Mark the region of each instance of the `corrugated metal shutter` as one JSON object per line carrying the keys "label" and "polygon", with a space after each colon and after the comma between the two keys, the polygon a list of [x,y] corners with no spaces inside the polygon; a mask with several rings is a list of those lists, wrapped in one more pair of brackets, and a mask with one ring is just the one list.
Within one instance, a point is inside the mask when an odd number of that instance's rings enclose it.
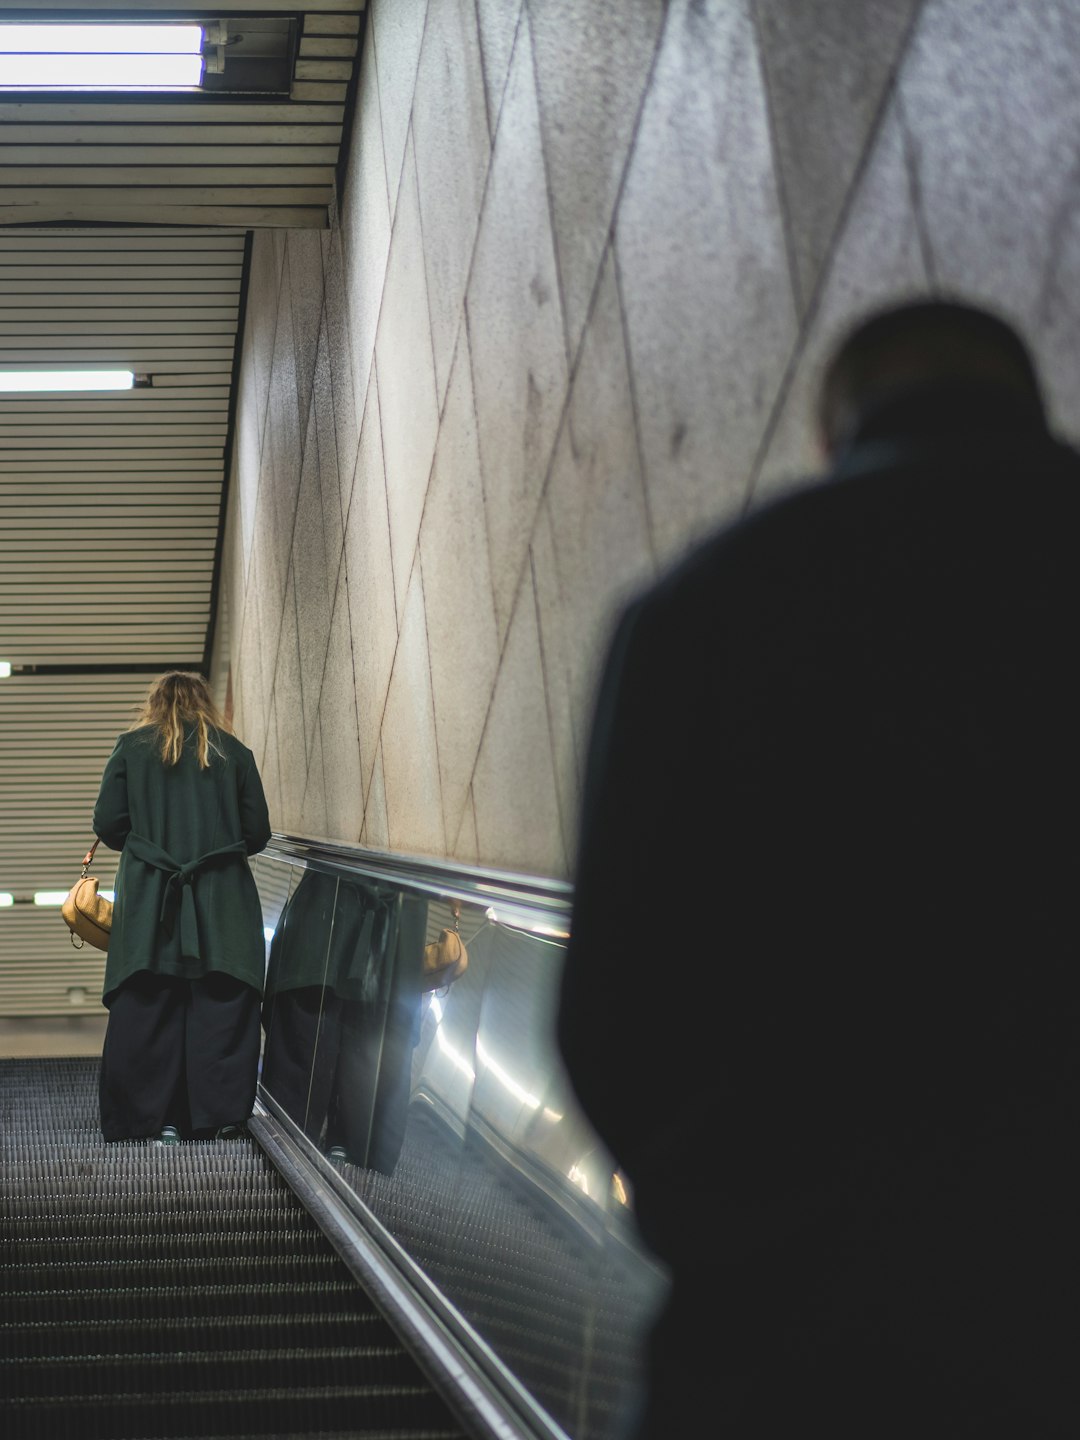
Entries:
{"label": "corrugated metal shutter", "polygon": [[[128,726],[145,689],[145,676],[17,676],[0,682],[0,890],[14,895],[16,904],[0,909],[0,1015],[73,1014],[70,987],[87,989],[86,1009],[99,1009],[105,956],[89,947],[75,951],[58,909],[33,906],[34,890],[67,890],[78,876],[81,858],[92,842],[91,818],[101,771],[118,734]],[[105,889],[112,886],[118,856],[101,846],[92,867]]]}
{"label": "corrugated metal shutter", "polygon": [[71,233],[0,231],[0,369],[61,364],[130,366],[153,380],[149,387],[115,394],[0,395],[0,529],[5,539],[5,561],[0,576],[0,658],[19,664],[201,664],[205,645],[222,492],[224,459],[245,243],[243,234],[108,230]]}

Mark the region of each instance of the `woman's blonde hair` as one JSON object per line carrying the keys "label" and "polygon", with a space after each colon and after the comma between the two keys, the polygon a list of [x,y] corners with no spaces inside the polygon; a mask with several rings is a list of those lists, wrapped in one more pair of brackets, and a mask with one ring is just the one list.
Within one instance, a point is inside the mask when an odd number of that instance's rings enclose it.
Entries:
{"label": "woman's blonde hair", "polygon": [[132,729],[150,726],[157,730],[160,743],[161,758],[166,765],[175,765],[179,760],[183,751],[187,728],[191,728],[196,738],[197,755],[200,768],[208,768],[211,752],[223,754],[216,742],[218,732],[230,732],[230,727],[215,705],[206,682],[202,676],[193,672],[175,670],[164,673],[152,683]]}

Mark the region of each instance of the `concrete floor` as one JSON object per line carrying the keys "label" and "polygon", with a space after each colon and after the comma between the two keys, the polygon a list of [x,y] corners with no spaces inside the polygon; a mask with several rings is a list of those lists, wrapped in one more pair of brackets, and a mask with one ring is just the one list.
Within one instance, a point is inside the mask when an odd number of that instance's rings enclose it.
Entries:
{"label": "concrete floor", "polygon": [[0,1058],[32,1058],[66,1056],[98,1056],[101,1052],[108,1016],[103,1009],[100,1014],[48,1017],[0,1018]]}

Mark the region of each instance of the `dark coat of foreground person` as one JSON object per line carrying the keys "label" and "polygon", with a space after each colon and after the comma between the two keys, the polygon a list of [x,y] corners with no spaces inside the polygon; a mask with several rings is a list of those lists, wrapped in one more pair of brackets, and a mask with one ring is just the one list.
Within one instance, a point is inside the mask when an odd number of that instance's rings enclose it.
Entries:
{"label": "dark coat of foreground person", "polygon": [[558,1021],[561,1048],[580,1101],[630,1181],[643,1237],[671,1270],[672,1294],[651,1335],[649,1394],[634,1435],[652,1440],[689,1436],[1028,1437],[1080,1434],[1076,1294],[1080,1256],[1080,770],[1080,696],[1076,652],[1080,599],[1080,460],[1050,435],[1016,338],[963,307],[920,306],[868,322],[869,340],[900,347],[896,366],[855,345],[854,414],[835,434],[829,475],[717,534],[627,608],[614,636],[599,696],[587,769],[573,923]]}

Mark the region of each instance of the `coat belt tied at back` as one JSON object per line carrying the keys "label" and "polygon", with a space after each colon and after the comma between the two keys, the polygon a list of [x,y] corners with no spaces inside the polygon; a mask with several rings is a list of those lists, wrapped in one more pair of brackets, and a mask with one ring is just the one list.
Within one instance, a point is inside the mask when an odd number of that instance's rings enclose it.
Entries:
{"label": "coat belt tied at back", "polygon": [[179,901],[181,954],[194,959],[202,959],[192,885],[197,874],[213,865],[246,854],[246,846],[242,840],[204,854],[183,865],[158,846],[133,831],[127,838],[125,849],[143,862],[166,873],[168,877],[159,914],[159,921],[171,933],[175,921],[176,909]]}

